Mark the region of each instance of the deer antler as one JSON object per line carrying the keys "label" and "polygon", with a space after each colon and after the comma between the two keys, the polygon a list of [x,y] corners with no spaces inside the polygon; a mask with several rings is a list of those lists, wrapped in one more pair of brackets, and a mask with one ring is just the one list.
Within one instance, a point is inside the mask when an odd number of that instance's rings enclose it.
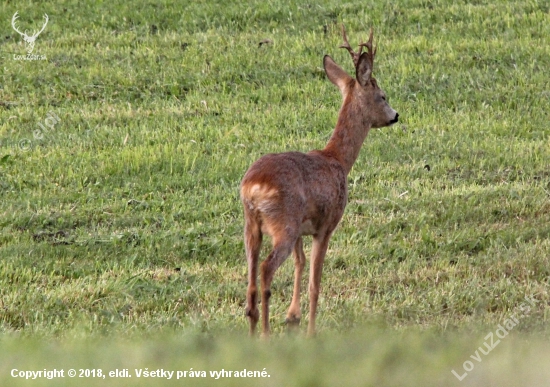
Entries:
{"label": "deer antler", "polygon": [[353,60],[355,66],[357,65],[359,58],[361,54],[362,48],[360,45],[360,49],[359,53],[355,53],[353,49],[351,47],[349,43],[346,34],[345,27],[342,23],[342,29],[344,44],[340,45],[339,48],[343,48],[347,49],[351,56]]}
{"label": "deer antler", "polygon": [[356,68],[361,55],[363,47],[367,47],[368,56],[371,66],[373,65],[374,57],[376,52],[376,48],[373,49],[372,45],[373,35],[373,31],[371,27],[369,39],[368,41],[359,44],[359,52],[356,53],[351,47],[348,41],[344,25],[342,23],[342,29],[344,44],[338,47],[347,49],[351,56]]}
{"label": "deer antler", "polygon": [[45,22],[40,30],[40,31],[34,33],[33,36],[29,37],[26,33],[19,31],[16,25],[16,22],[19,17],[18,12],[17,12],[13,15],[12,20],[12,25],[13,29],[21,35],[29,39],[36,38],[45,28],[49,20],[48,14],[44,14],[44,16]]}
{"label": "deer antler", "polygon": [[371,28],[369,38],[367,42],[366,43],[362,43],[358,46],[362,47],[366,47],[367,49],[367,57],[371,70],[373,67],[374,61],[374,57],[376,53],[376,47],[373,48],[373,30],[371,26]]}
{"label": "deer antler", "polygon": [[34,37],[37,37],[45,28],[49,20],[49,18],[47,14],[44,14],[45,23],[43,25],[40,31],[33,34]]}
{"label": "deer antler", "polygon": [[26,34],[18,30],[16,25],[15,23],[19,16],[18,17],[18,12],[17,12],[13,15],[12,20],[12,25],[13,29],[21,35],[24,36],[26,36]]}

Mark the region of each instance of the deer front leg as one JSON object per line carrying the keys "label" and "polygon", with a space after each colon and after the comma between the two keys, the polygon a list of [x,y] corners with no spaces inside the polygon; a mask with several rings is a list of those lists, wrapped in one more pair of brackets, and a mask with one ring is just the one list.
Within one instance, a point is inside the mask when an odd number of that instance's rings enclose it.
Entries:
{"label": "deer front leg", "polygon": [[287,313],[286,323],[290,329],[297,329],[300,323],[301,317],[300,299],[301,285],[301,281],[306,259],[303,249],[302,237],[299,237],[294,247],[293,253],[295,261],[295,274],[293,295],[290,307]]}
{"label": "deer front leg", "polygon": [[309,287],[310,305],[309,321],[307,335],[311,336],[315,335],[315,322],[318,299],[320,291],[320,287],[323,265],[328,246],[328,243],[330,239],[331,233],[325,236],[314,236],[312,246],[310,269]]}

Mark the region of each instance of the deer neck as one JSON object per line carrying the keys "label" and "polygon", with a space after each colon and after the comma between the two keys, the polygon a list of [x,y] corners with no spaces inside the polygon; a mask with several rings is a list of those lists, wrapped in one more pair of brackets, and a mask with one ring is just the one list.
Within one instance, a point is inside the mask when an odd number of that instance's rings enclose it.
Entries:
{"label": "deer neck", "polygon": [[347,93],[339,113],[338,120],[335,129],[323,152],[334,157],[341,163],[347,174],[349,173],[358,156],[363,143],[371,127],[371,123],[363,118],[364,110],[364,106],[360,106],[353,97],[351,93]]}

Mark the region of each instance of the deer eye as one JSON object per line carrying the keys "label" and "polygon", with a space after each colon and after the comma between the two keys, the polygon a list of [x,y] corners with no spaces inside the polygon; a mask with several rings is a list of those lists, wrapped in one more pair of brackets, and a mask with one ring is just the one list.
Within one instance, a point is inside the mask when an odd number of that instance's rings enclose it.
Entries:
{"label": "deer eye", "polygon": [[381,95],[381,99],[384,101],[386,101],[386,96],[383,95],[382,97]]}

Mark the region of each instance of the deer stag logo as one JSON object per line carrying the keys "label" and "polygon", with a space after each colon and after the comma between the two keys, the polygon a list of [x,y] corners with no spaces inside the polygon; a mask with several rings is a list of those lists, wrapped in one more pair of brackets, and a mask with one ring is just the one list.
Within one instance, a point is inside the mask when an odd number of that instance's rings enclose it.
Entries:
{"label": "deer stag logo", "polygon": [[13,15],[12,22],[12,26],[14,30],[20,34],[23,38],[27,46],[27,50],[28,54],[31,54],[34,48],[35,43],[36,39],[40,33],[44,30],[48,22],[49,18],[47,14],[44,14],[45,21],[42,27],[39,32],[34,32],[32,36],[27,35],[27,30],[24,32],[19,31],[16,25],[16,22],[18,18],[18,11]]}

